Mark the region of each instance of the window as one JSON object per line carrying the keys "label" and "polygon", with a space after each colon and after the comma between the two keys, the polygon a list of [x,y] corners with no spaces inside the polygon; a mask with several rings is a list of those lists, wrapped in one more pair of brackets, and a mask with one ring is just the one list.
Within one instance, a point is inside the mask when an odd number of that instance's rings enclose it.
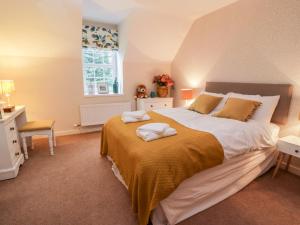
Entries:
{"label": "window", "polygon": [[118,69],[118,51],[94,48],[82,48],[83,60],[83,66],[84,88],[84,96],[107,95],[122,94],[122,81],[120,76],[120,72]]}

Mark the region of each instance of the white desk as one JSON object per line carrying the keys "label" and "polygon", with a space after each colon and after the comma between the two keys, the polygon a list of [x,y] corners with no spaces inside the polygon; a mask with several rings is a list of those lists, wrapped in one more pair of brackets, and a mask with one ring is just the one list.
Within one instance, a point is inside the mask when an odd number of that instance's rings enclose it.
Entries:
{"label": "white desk", "polygon": [[20,165],[24,164],[24,157],[21,152],[20,137],[19,139],[18,127],[22,126],[27,120],[25,110],[25,106],[16,106],[15,110],[11,113],[5,113],[4,118],[0,120],[0,180],[10,179],[16,177],[18,173]]}

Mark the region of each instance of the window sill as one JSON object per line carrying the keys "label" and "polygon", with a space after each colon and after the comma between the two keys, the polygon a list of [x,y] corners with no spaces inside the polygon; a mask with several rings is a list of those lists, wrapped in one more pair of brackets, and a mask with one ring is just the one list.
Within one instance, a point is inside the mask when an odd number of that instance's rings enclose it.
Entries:
{"label": "window sill", "polygon": [[113,97],[124,96],[124,94],[101,94],[97,95],[84,95],[84,97],[89,98],[104,97]]}

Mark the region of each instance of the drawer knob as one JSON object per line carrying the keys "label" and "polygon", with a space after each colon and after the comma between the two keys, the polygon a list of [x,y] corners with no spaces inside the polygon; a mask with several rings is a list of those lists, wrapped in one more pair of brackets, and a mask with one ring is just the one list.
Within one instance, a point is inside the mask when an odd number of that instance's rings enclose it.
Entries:
{"label": "drawer knob", "polygon": [[17,143],[17,140],[13,140],[12,142],[13,144]]}
{"label": "drawer knob", "polygon": [[19,156],[20,154],[20,152],[16,152],[15,155],[15,156]]}
{"label": "drawer knob", "polygon": [[164,104],[164,106],[167,106],[167,104]]}
{"label": "drawer knob", "polygon": [[10,131],[13,131],[14,129],[14,127],[10,127]]}
{"label": "drawer knob", "polygon": [[153,107],[153,105],[150,105],[150,107]]}
{"label": "drawer knob", "polygon": [[295,150],[295,153],[299,153],[299,150]]}

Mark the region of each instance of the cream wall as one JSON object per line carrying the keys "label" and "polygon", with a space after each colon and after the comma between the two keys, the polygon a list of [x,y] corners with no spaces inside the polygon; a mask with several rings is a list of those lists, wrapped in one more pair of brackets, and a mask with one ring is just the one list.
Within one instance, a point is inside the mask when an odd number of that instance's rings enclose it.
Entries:
{"label": "cream wall", "polygon": [[171,73],[171,63],[175,55],[191,25],[190,20],[183,20],[175,17],[140,9],[132,11],[128,17],[118,26],[119,30],[120,44],[120,54],[123,61],[124,86],[131,99],[134,94],[137,84],[145,84],[149,91],[154,88],[152,81],[153,76],[163,73]]}
{"label": "cream wall", "polygon": [[[300,16],[300,1],[296,0],[242,0],[197,20],[193,25],[176,56],[172,64],[172,74],[177,83],[176,90],[185,87],[191,87],[195,88],[203,86],[206,81],[220,81],[274,83],[290,83],[294,85],[294,93],[289,122],[289,127],[284,129],[287,132],[298,132],[295,126],[299,124],[297,117],[300,110]],[[182,103],[177,97],[177,104]]]}
{"label": "cream wall", "polygon": [[[81,55],[81,46],[82,4],[81,0],[45,0],[41,1],[29,0],[23,1],[13,0],[1,2],[0,15],[0,79],[14,79],[16,87],[16,92],[12,98],[15,104],[26,104],[28,117],[30,120],[51,118],[56,120],[56,130],[61,134],[75,133],[86,129],[72,127],[74,123],[80,123],[79,104],[131,101],[134,109],[134,98],[136,85],[144,83],[151,90],[153,76],[161,73],[171,73],[171,62],[191,24],[180,22],[175,18],[145,11],[141,12],[134,12],[118,26],[120,37],[120,53],[123,60],[124,95],[115,97],[83,97],[83,89]],[[176,38],[172,38],[174,33]]]}
{"label": "cream wall", "polygon": [[191,87],[194,88],[203,88],[206,81],[250,82],[263,83],[290,83],[294,85],[294,93],[288,125],[282,128],[281,135],[292,134],[299,134],[300,123],[297,119],[300,107],[300,1],[296,0],[242,0],[197,20],[193,25],[176,56],[172,64],[172,74],[176,82],[176,101],[177,105],[183,104],[179,97],[179,89]]}
{"label": "cream wall", "polygon": [[24,1],[12,0],[1,2],[0,15],[0,79],[14,79],[17,92],[13,96],[13,100],[15,104],[23,104],[27,106],[27,112],[29,119],[43,119],[52,118],[57,121],[56,126],[57,130],[72,130],[74,123],[78,122],[78,105],[83,99],[81,92],[82,87],[81,72],[81,50],[80,46],[81,42],[81,0],[67,0],[57,1],[45,0],[41,1],[29,0]]}

